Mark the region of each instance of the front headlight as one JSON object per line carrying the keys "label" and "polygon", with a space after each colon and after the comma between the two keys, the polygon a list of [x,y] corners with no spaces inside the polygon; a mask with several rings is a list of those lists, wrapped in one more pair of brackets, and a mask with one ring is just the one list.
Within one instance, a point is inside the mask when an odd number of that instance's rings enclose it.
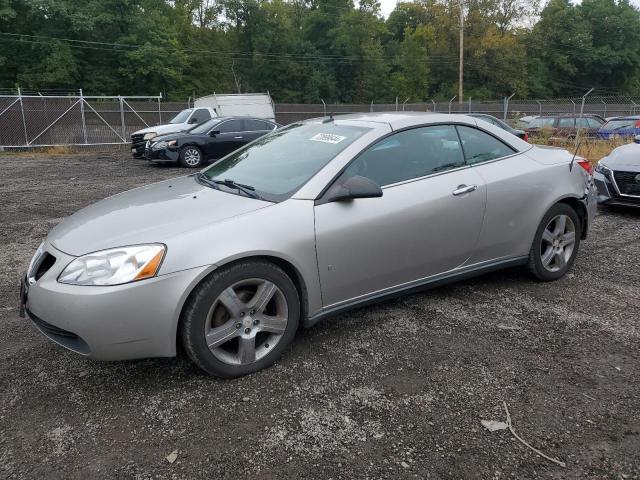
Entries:
{"label": "front headlight", "polygon": [[157,136],[157,133],[153,132],[148,133],[144,134],[143,140],[149,140]]}
{"label": "front headlight", "polygon": [[600,162],[598,162],[596,166],[595,171],[605,176],[607,176],[611,170],[603,164]]}
{"label": "front headlight", "polygon": [[166,251],[166,246],[159,244],[149,244],[123,247],[110,249],[88,254],[74,259],[63,271],[58,278],[58,282],[66,284],[79,285],[117,285],[154,277],[159,269]]}
{"label": "front headlight", "polygon": [[150,147],[154,150],[159,150],[164,149],[171,146],[175,146],[177,142],[176,140],[173,140],[169,141],[161,141],[154,144]]}

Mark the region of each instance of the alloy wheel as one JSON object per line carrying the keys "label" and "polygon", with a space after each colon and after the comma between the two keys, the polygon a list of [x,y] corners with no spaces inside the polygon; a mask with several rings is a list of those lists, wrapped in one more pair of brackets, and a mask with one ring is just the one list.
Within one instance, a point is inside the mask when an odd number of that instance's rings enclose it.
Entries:
{"label": "alloy wheel", "polygon": [[564,268],[570,260],[573,254],[576,240],[576,231],[574,222],[568,215],[561,214],[552,218],[545,228],[542,235],[541,252],[541,262],[545,269],[551,272],[556,272]]}
{"label": "alloy wheel", "polygon": [[282,337],[286,329],[288,321],[288,306],[283,292],[273,283],[264,279],[249,279],[235,283],[224,290],[211,305],[205,324],[205,337],[208,348],[216,358],[225,363],[233,365],[246,365],[259,360],[271,352]]}
{"label": "alloy wheel", "polygon": [[184,153],[184,162],[188,165],[194,167],[192,166],[197,166],[200,162],[200,153],[197,149],[193,148],[188,148]]}

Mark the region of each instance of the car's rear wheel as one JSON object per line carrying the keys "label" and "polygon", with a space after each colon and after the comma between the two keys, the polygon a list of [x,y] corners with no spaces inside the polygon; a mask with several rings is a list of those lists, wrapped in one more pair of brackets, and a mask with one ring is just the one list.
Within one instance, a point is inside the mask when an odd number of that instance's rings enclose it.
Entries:
{"label": "car's rear wheel", "polygon": [[284,271],[271,263],[260,261],[252,261],[236,264],[216,271],[197,287],[188,300],[181,318],[180,334],[184,348],[191,359],[201,368],[211,374],[226,378],[232,378],[248,374],[269,366],[279,358],[292,341],[298,326],[300,314],[300,303],[296,287]]}
{"label": "car's rear wheel", "polygon": [[544,217],[537,230],[529,256],[529,270],[538,280],[545,281],[557,280],[566,274],[573,264],[579,248],[581,235],[581,225],[580,220],[575,210],[568,205],[560,203],[551,208]]}
{"label": "car's rear wheel", "polygon": [[203,165],[203,157],[202,153],[200,149],[194,146],[185,146],[180,152],[180,162],[182,166],[189,168],[197,168]]}

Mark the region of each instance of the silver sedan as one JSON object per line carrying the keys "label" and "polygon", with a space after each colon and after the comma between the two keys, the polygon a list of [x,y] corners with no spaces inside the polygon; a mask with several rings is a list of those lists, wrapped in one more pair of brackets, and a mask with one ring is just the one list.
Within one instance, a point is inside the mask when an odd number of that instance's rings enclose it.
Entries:
{"label": "silver sedan", "polygon": [[309,327],[325,317],[371,302],[506,267],[524,265],[540,282],[559,279],[570,269],[590,225],[597,202],[589,163],[562,150],[536,147],[482,120],[456,115],[398,113],[332,117],[293,124],[257,140],[198,173],[138,188],[106,199],[75,213],[52,230],[36,253],[21,284],[22,309],[42,333],[55,342],[86,357],[103,360],[175,356],[178,343],[198,366],[212,374],[228,378],[244,375],[271,365],[289,347],[300,324]]}

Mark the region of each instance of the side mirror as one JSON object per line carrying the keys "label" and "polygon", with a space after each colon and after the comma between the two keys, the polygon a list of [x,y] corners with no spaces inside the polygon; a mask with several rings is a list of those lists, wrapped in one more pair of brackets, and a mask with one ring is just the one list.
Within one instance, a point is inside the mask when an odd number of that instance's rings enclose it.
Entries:
{"label": "side mirror", "polygon": [[342,184],[337,183],[332,186],[327,196],[327,203],[341,201],[346,201],[361,198],[374,198],[381,197],[383,194],[382,188],[370,179],[362,176],[355,176],[348,179]]}
{"label": "side mirror", "polygon": [[640,135],[637,135],[634,140],[635,143],[640,144]]}
{"label": "side mirror", "polygon": [[209,132],[209,136],[211,137],[215,137],[215,136],[220,134],[220,130],[213,130]]}
{"label": "side mirror", "polygon": [[198,122],[197,118],[193,117],[189,119],[188,124],[197,124]]}

